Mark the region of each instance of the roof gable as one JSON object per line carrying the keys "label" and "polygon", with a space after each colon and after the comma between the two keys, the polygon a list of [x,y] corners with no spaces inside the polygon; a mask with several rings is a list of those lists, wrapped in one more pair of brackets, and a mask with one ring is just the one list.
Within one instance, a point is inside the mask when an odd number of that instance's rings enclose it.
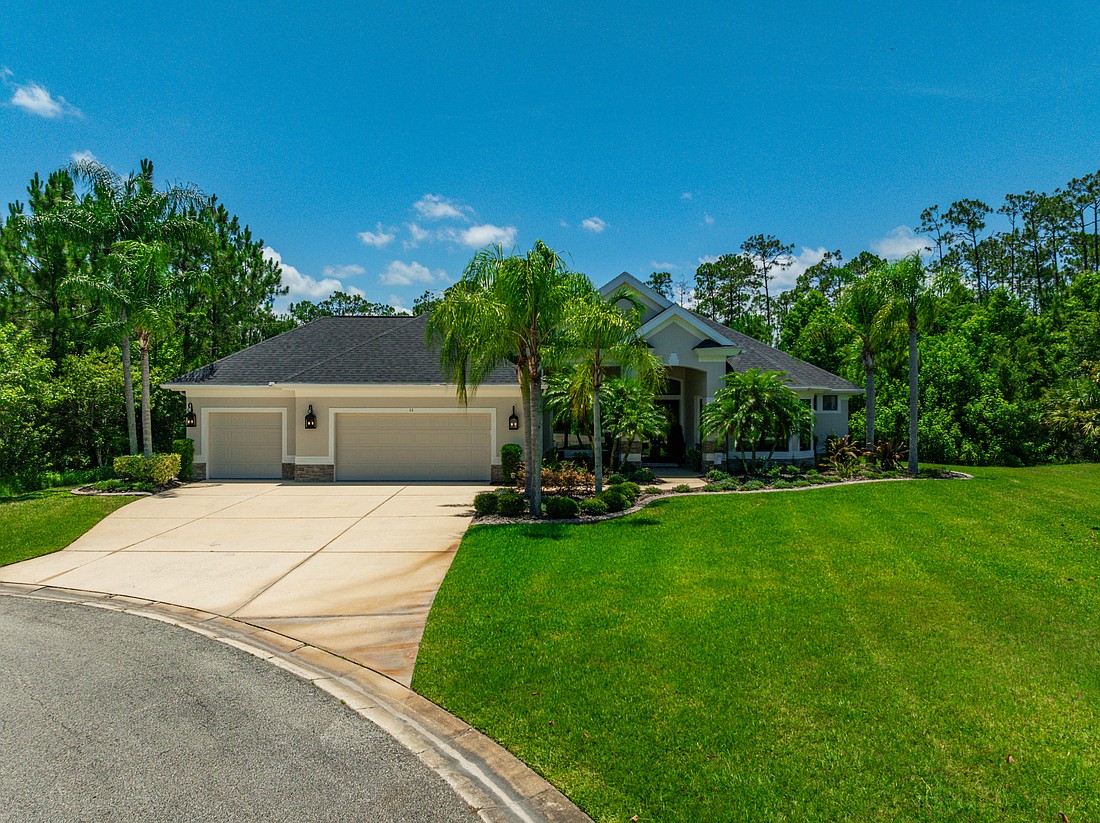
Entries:
{"label": "roof gable", "polygon": [[659,313],[674,305],[672,302],[628,273],[624,272],[598,289],[602,295],[606,297],[620,288],[625,288],[635,293],[648,310],[646,314]]}

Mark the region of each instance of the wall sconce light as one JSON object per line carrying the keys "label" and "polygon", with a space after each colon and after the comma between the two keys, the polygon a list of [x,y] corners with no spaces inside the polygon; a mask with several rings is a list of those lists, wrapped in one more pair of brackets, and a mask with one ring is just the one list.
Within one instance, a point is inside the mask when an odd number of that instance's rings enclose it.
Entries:
{"label": "wall sconce light", "polygon": [[304,427],[307,429],[317,429],[317,418],[314,412],[311,404],[310,404],[304,419]]}
{"label": "wall sconce light", "polygon": [[189,428],[197,427],[197,417],[193,410],[193,404],[188,402],[185,418],[185,425]]}
{"label": "wall sconce light", "polygon": [[517,415],[515,409],[514,404],[513,407],[512,412],[508,419],[508,426],[509,430],[514,431],[519,430],[519,419]]}

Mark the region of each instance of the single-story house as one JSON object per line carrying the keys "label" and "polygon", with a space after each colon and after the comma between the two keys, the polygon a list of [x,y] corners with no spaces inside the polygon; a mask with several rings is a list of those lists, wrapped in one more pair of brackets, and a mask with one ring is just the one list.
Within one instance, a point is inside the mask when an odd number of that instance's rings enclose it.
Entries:
{"label": "single-story house", "polygon": [[[438,355],[425,340],[426,316],[366,317],[324,317],[188,373],[163,386],[185,393],[188,406],[188,436],[195,441],[195,477],[214,479],[276,479],[310,481],[447,480],[488,481],[499,477],[501,445],[523,442],[519,422],[524,412],[514,368],[502,366],[462,405],[441,370]],[[712,399],[727,372],[755,368],[785,371],[788,385],[818,412],[815,436],[795,437],[776,446],[776,460],[810,460],[827,435],[847,433],[848,398],[862,390],[852,383],[675,304],[624,272],[602,288],[606,295],[623,285],[634,291],[645,306],[642,334],[667,368],[667,393],[660,398],[688,444],[700,443],[699,412]],[[720,445],[701,443],[706,464],[722,464],[727,458]],[[554,427],[545,425],[545,448],[554,447]]]}

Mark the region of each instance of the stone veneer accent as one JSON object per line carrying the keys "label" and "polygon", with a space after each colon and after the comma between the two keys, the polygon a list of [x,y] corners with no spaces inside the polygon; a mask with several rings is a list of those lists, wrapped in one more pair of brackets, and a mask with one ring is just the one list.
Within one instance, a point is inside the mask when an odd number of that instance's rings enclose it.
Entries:
{"label": "stone veneer accent", "polygon": [[281,463],[281,479],[285,481],[293,481],[295,478],[295,464],[291,463]]}
{"label": "stone veneer accent", "polygon": [[292,477],[287,479],[292,479],[299,482],[334,482],[334,465],[307,465],[297,464],[292,466]]}
{"label": "stone veneer accent", "polygon": [[192,471],[192,481],[204,481],[206,478],[206,463],[194,463]]}
{"label": "stone veneer accent", "polygon": [[502,465],[498,464],[493,464],[491,467],[491,475],[490,482],[493,484],[502,484],[504,481]]}

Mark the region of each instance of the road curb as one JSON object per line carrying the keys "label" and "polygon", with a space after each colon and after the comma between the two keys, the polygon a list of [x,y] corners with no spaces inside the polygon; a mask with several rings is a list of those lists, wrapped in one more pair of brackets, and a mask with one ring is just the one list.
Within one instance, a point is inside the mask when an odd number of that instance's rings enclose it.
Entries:
{"label": "road curb", "polygon": [[127,613],[181,627],[243,651],[276,665],[336,697],[357,713],[379,726],[441,777],[486,823],[591,823],[591,819],[557,789],[499,744],[432,702],[386,676],[334,654],[270,630],[218,614],[140,598],[32,584],[0,583],[0,595],[66,602]]}

